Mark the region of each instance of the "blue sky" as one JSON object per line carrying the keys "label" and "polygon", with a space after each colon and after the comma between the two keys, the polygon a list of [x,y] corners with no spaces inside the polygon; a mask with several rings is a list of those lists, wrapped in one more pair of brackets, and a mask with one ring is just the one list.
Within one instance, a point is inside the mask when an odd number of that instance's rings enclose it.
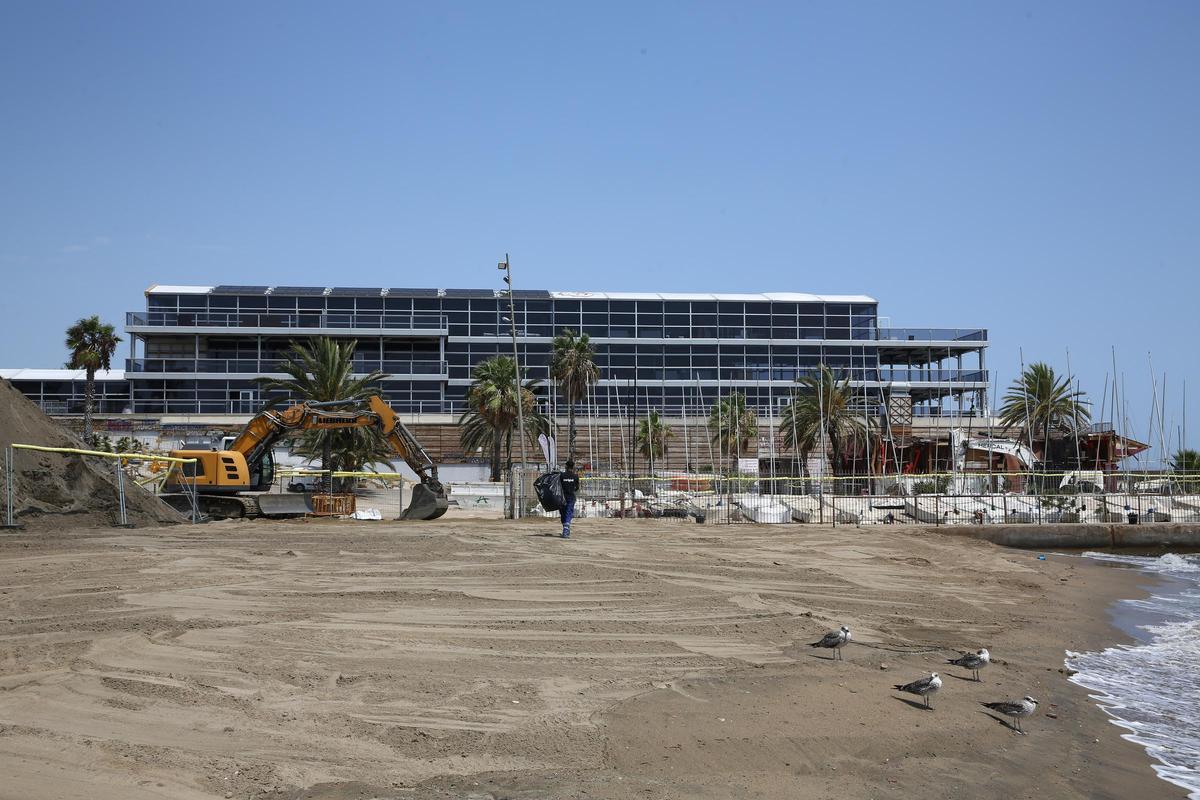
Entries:
{"label": "blue sky", "polygon": [[510,251],[518,287],[561,289],[869,293],[896,325],[987,326],[993,341],[988,363],[1006,385],[1019,369],[1019,353],[1066,368],[1066,348],[1083,389],[1100,396],[1115,346],[1133,426],[1144,435],[1150,412],[1149,352],[1159,378],[1167,372],[1167,426],[1182,424],[1181,385],[1188,382],[1190,441],[1200,441],[1200,363],[1195,356],[1200,234],[1200,4],[1192,3],[572,3],[37,3],[0,5],[0,186],[0,265],[6,277],[0,367],[55,366],[63,361],[62,331],[74,318],[95,312],[119,324],[150,283],[320,284],[485,287],[496,285],[496,258]]}

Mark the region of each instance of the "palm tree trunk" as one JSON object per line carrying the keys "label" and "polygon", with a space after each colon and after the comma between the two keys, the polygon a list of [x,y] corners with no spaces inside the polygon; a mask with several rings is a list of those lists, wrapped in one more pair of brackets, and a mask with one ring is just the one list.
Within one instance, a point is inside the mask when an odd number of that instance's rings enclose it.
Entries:
{"label": "palm tree trunk", "polygon": [[491,475],[490,480],[498,483],[501,479],[502,437],[501,428],[497,427],[493,429],[493,444],[491,462]]}
{"label": "palm tree trunk", "polygon": [[842,450],[839,436],[835,428],[831,427],[827,434],[829,439],[831,452],[832,466],[832,473],[835,477],[839,475],[839,470],[841,466],[841,450]]}
{"label": "palm tree trunk", "polygon": [[322,469],[331,471],[325,476],[328,482],[329,491],[333,492],[333,481],[331,461],[332,461],[332,444],[329,431],[326,431],[323,439],[322,450]]}
{"label": "palm tree trunk", "polygon": [[569,460],[574,460],[576,455],[576,419],[574,403],[568,401],[569,438],[569,445],[568,456]]}
{"label": "palm tree trunk", "polygon": [[83,439],[88,446],[91,446],[92,432],[92,419],[94,402],[95,386],[95,369],[89,366],[86,370],[85,394],[83,424]]}

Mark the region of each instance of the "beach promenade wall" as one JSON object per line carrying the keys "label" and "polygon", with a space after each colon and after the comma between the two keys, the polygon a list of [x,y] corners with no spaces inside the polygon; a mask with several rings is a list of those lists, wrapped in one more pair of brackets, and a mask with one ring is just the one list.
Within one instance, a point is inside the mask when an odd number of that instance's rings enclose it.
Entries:
{"label": "beach promenade wall", "polygon": [[1029,549],[1100,548],[1200,548],[1200,524],[1186,523],[1099,524],[1070,524],[949,526],[928,527],[927,531],[985,540],[1004,546]]}

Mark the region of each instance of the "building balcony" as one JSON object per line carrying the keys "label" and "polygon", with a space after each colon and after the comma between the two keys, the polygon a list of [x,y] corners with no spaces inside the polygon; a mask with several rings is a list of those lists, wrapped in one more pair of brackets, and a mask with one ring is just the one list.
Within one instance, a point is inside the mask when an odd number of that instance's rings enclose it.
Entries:
{"label": "building balcony", "polygon": [[879,371],[879,380],[883,382],[932,383],[980,384],[986,387],[989,382],[989,373],[985,370],[938,369],[934,368],[900,368],[882,367]]}
{"label": "building balcony", "polygon": [[911,342],[915,343],[934,342],[943,343],[947,342],[982,343],[987,343],[987,330],[971,328],[966,329],[948,328],[878,328],[876,337],[878,341],[897,342]]}
{"label": "building balcony", "polygon": [[125,328],[128,332],[142,334],[165,333],[238,333],[328,335],[447,336],[449,331],[446,315],[437,313],[405,313],[303,312],[295,313],[199,311],[194,313],[170,311],[127,311]]}
{"label": "building balcony", "polygon": [[[138,358],[126,360],[126,372],[129,376],[152,377],[188,377],[261,376],[282,377],[278,360],[189,358]],[[355,359],[353,369],[354,375],[365,375],[377,369],[392,378],[428,379],[441,380],[448,379],[449,372],[448,363],[442,360],[371,360]]]}

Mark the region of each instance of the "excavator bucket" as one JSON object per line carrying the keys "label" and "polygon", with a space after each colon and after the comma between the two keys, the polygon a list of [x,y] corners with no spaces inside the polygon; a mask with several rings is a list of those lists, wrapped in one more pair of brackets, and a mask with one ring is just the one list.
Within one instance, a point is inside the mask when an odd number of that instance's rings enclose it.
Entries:
{"label": "excavator bucket", "polygon": [[439,484],[417,483],[413,487],[409,505],[401,515],[401,519],[412,520],[432,520],[444,515],[448,507],[448,500],[444,488]]}

